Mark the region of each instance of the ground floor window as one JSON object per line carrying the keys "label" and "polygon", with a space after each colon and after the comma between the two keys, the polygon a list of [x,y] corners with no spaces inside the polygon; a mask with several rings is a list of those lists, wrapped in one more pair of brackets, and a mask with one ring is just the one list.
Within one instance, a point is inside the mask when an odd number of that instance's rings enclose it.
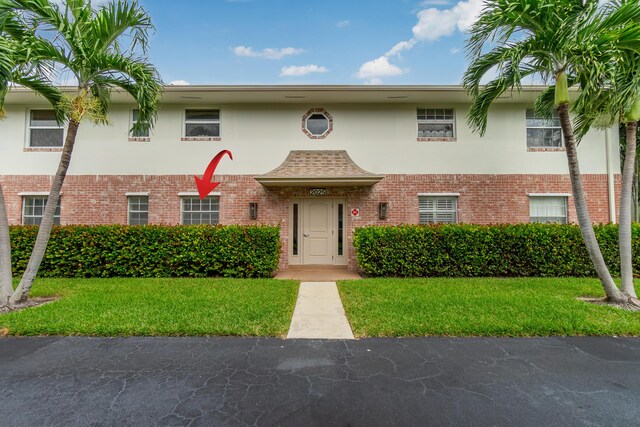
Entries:
{"label": "ground floor window", "polygon": [[445,196],[431,195],[429,196],[419,196],[419,224],[444,223],[457,223],[457,196]]}
{"label": "ground floor window", "polygon": [[[23,196],[22,223],[24,225],[40,225],[43,217],[48,198],[48,196]],[[54,217],[54,225],[60,225],[60,214],[61,208],[60,199],[59,197]]]}
{"label": "ground floor window", "polygon": [[220,210],[220,201],[218,196],[212,196],[201,200],[198,196],[193,197],[182,197],[182,214],[181,216],[182,224],[186,225],[207,224],[219,224]]}
{"label": "ground floor window", "polygon": [[148,196],[128,196],[128,221],[129,225],[148,225]]}
{"label": "ground floor window", "polygon": [[567,196],[530,196],[530,222],[535,223],[553,223],[566,224],[568,221]]}

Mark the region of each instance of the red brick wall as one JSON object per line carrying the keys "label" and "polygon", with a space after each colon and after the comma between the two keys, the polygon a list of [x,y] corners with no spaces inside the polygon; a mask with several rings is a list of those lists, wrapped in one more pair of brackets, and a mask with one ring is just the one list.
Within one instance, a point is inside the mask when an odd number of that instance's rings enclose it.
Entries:
{"label": "red brick wall", "polygon": [[[458,209],[460,222],[484,224],[529,222],[529,193],[571,193],[570,177],[563,175],[388,175],[374,187],[345,187],[329,188],[327,197],[345,198],[347,202],[347,235],[349,267],[355,268],[355,257],[352,245],[353,228],[376,224],[417,223],[419,218],[417,193],[459,192]],[[149,221],[154,224],[178,224],[180,220],[180,192],[196,192],[193,176],[137,176],[68,176],[63,187],[61,218],[61,224],[103,224],[127,222],[127,199],[125,192],[149,192]],[[283,250],[280,267],[288,266],[288,224],[290,199],[308,197],[308,188],[293,188],[265,189],[249,175],[229,175],[213,177],[222,184],[217,188],[221,193],[220,216],[222,224],[269,224],[282,226]],[[19,192],[44,192],[49,191],[51,176],[1,176],[10,223],[20,225],[22,202]],[[607,184],[607,175],[584,175],[583,179],[592,220],[596,223],[609,222]],[[378,205],[381,201],[389,203],[388,220],[378,220]],[[259,204],[258,220],[249,220],[248,205],[251,201]],[[576,222],[575,210],[570,200],[569,220]],[[348,214],[354,208],[360,208],[360,217],[352,217]],[[618,199],[620,177],[616,175],[616,204]]]}

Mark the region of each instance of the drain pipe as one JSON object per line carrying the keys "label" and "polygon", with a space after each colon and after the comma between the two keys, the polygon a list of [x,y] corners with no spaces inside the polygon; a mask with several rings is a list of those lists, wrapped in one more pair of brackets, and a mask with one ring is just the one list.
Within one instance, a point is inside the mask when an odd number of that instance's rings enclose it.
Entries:
{"label": "drain pipe", "polygon": [[615,192],[614,180],[613,161],[613,157],[611,151],[610,130],[611,129],[607,127],[604,132],[605,132],[606,158],[607,177],[608,189],[608,199],[610,222],[616,224]]}

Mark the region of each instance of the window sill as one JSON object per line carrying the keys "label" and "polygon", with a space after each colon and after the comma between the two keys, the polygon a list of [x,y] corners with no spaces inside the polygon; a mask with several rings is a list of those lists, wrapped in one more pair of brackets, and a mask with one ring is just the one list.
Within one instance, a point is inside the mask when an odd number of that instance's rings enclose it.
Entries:
{"label": "window sill", "polygon": [[26,147],[22,150],[25,152],[61,152],[63,151],[63,147]]}
{"label": "window sill", "polygon": [[455,142],[457,141],[455,137],[417,137],[417,141],[420,142]]}
{"label": "window sill", "polygon": [[194,141],[221,141],[221,137],[183,137],[182,136],[181,141],[185,142]]}
{"label": "window sill", "polygon": [[567,150],[563,147],[528,147],[527,150],[529,152],[563,152]]}
{"label": "window sill", "polygon": [[129,137],[128,140],[130,142],[150,142],[152,138],[148,137]]}
{"label": "window sill", "polygon": [[303,129],[303,131],[308,138],[315,140],[325,139],[327,137],[331,130],[326,132],[325,134],[319,135],[314,135],[310,133],[305,129]]}

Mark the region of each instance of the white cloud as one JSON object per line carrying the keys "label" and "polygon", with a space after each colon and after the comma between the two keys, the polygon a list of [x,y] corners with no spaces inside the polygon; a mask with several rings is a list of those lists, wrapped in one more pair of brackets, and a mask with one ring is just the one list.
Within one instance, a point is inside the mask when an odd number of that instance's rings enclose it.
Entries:
{"label": "white cloud", "polygon": [[266,48],[260,51],[256,51],[251,47],[239,46],[231,48],[232,52],[237,56],[242,57],[248,57],[268,59],[281,59],[286,56],[295,55],[303,53],[305,51],[302,49],[289,47],[283,48]]}
{"label": "white cloud", "polygon": [[461,49],[456,47],[454,47],[450,49],[450,53],[453,55],[455,55],[461,51]]}
{"label": "white cloud", "polygon": [[367,62],[362,65],[357,73],[357,77],[363,79],[367,79],[400,75],[405,73],[408,71],[390,63],[388,56],[382,56],[378,58]]}
{"label": "white cloud", "polygon": [[[431,7],[421,10],[417,13],[418,23],[412,28],[413,36],[410,40],[400,41],[382,56],[362,64],[356,76],[362,79],[369,79],[402,74],[409,71],[390,63],[388,59],[399,56],[403,52],[411,49],[418,43],[424,41],[434,41],[446,36],[450,36],[456,31],[464,32],[468,30],[479,16],[483,6],[483,0],[467,0],[458,2],[450,8],[443,8]],[[421,3],[422,6],[445,6],[451,3],[447,0],[426,0]],[[454,48],[449,51],[453,54],[458,53],[460,49]]]}
{"label": "white cloud", "polygon": [[365,85],[380,85],[383,83],[382,79],[378,78],[372,78],[364,82]]}
{"label": "white cloud", "polygon": [[336,25],[338,28],[342,28],[346,27],[350,25],[350,21],[348,20],[344,20],[336,23]]}
{"label": "white cloud", "polygon": [[457,30],[464,32],[468,30],[478,17],[482,9],[483,5],[482,0],[468,0],[456,3],[452,8],[446,9],[430,8],[419,11],[417,15],[418,19],[418,23],[412,29],[415,39],[423,41],[433,41],[445,36],[451,35]]}
{"label": "white cloud", "polygon": [[325,73],[329,71],[326,67],[313,64],[308,65],[300,66],[288,66],[282,67],[281,71],[280,76],[286,77],[291,76],[303,76],[312,73]]}
{"label": "white cloud", "polygon": [[186,86],[190,85],[190,83],[184,80],[174,80],[169,83],[169,85],[178,86]]}
{"label": "white cloud", "polygon": [[450,4],[450,0],[425,0],[420,3],[420,6],[424,7],[431,6],[444,6]]}
{"label": "white cloud", "polygon": [[402,41],[398,43],[384,55],[388,57],[389,57],[397,55],[403,51],[408,50],[410,50],[415,45],[416,41],[416,40],[412,39],[407,41]]}

